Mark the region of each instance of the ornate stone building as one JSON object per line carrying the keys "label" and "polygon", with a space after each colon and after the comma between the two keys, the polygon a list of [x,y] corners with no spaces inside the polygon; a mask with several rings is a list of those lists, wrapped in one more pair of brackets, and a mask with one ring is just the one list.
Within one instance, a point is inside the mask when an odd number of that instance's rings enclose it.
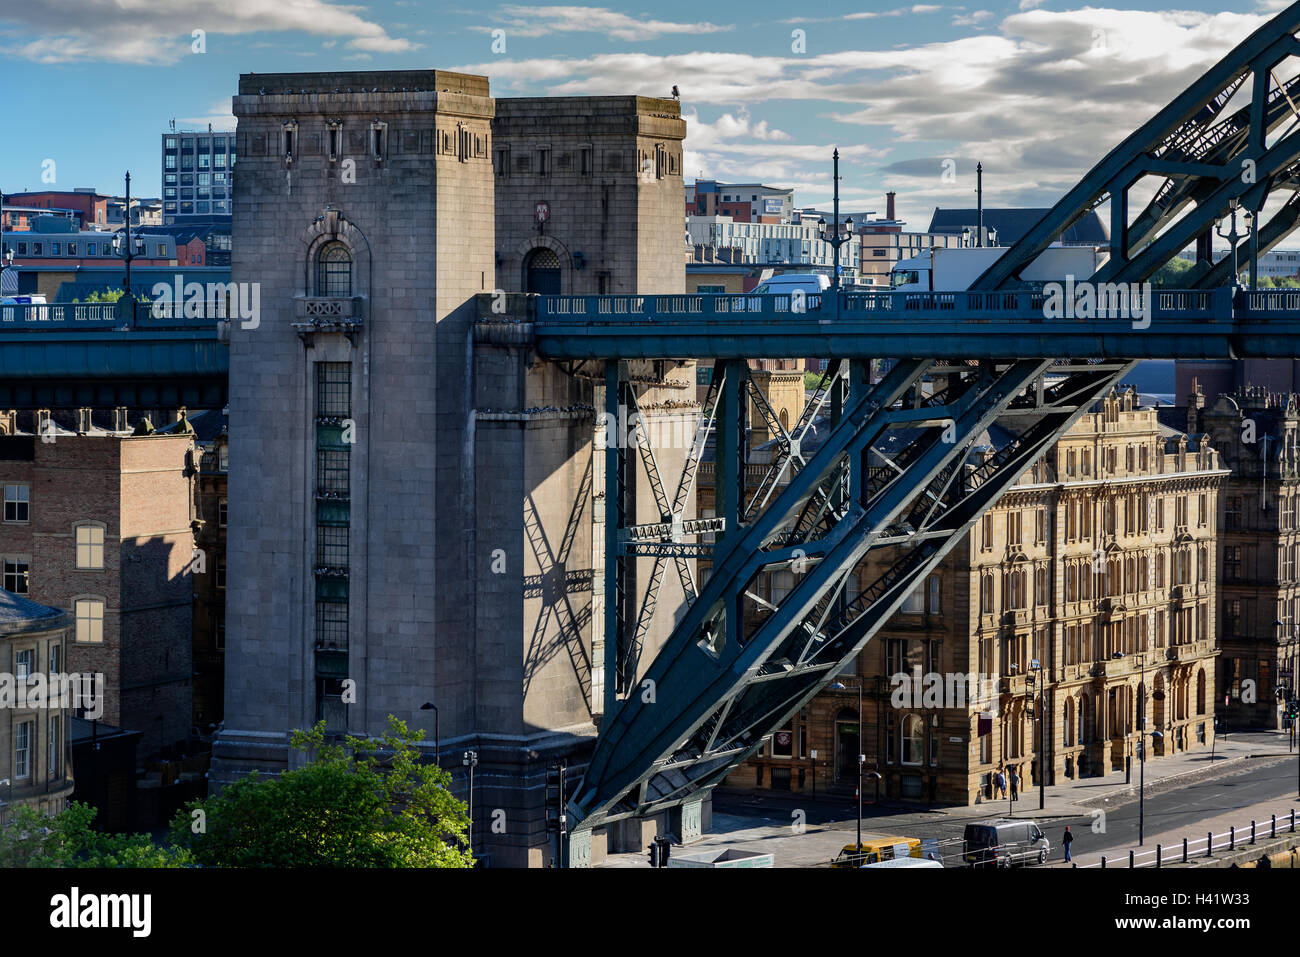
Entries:
{"label": "ornate stone building", "polygon": [[[1130,390],[1113,394],[1077,422],[978,523],[860,654],[855,671],[838,679],[843,689],[825,691],[727,780],[732,785],[802,789],[856,786],[856,755],[866,754],[867,795],[942,803],[971,804],[991,797],[991,776],[1000,765],[1018,770],[1025,790],[1036,784],[1040,734],[1045,735],[1048,783],[1120,772],[1136,757],[1143,710],[1154,757],[1211,745],[1215,689],[1215,544],[1218,525],[1218,487],[1226,473],[1206,439],[1169,430]],[[860,587],[874,580],[896,557],[896,547],[873,550],[857,573]],[[794,578],[767,582],[769,600],[792,588]],[[985,454],[993,454],[1004,439],[996,427],[988,434]],[[858,737],[858,686],[863,693],[862,738]]]}

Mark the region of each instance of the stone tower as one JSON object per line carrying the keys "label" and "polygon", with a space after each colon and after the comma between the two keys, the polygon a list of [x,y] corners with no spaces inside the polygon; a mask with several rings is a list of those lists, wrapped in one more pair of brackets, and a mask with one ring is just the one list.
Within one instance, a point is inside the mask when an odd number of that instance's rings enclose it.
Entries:
{"label": "stone tower", "polygon": [[[219,786],[256,767],[275,772],[293,764],[287,734],[323,718],[331,732],[379,733],[390,713],[425,731],[433,752],[436,706],[439,757],[466,797],[462,752],[475,750],[475,846],[496,865],[543,864],[551,860],[544,805],[547,767],[558,758],[578,768],[599,721],[600,637],[591,608],[599,512],[592,465],[597,370],[563,369],[535,357],[522,322],[536,301],[517,292],[683,291],[681,142],[685,129],[674,102],[636,97],[492,100],[487,78],[437,71],[244,75],[239,84],[232,280],[259,283],[261,316],[231,329],[226,721],[215,747],[213,778]],[[681,417],[691,412],[664,398],[695,397],[691,369],[646,366],[637,377],[649,414]],[[642,668],[673,623],[666,612],[646,634]],[[671,611],[681,598],[666,587],[660,602]]]}

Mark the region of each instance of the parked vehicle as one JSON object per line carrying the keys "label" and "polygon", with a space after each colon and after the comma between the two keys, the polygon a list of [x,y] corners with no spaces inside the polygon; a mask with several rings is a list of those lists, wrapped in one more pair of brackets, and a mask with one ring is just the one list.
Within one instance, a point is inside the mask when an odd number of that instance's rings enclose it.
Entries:
{"label": "parked vehicle", "polygon": [[861,845],[845,845],[830,866],[838,868],[855,868],[868,864],[895,859],[895,849],[901,846],[907,847],[907,857],[918,859],[922,858],[922,843],[918,838],[895,837],[881,837],[862,841]]}
{"label": "parked vehicle", "polygon": [[963,856],[966,863],[974,867],[1010,867],[1014,865],[1045,864],[1050,852],[1050,842],[1034,821],[1001,819],[986,822],[967,824],[963,836]]}

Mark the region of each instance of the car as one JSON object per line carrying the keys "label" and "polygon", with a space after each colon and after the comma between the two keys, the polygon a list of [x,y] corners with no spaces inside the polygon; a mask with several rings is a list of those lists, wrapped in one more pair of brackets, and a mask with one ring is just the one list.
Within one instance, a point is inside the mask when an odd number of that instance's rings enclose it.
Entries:
{"label": "car", "polygon": [[965,825],[963,837],[963,856],[966,863],[973,867],[1010,867],[1016,865],[1045,864],[1050,853],[1050,842],[1036,823],[1031,820],[999,819]]}
{"label": "car", "polygon": [[916,838],[887,836],[866,839],[859,845],[849,844],[844,846],[838,856],[830,865],[836,868],[852,868],[885,860],[891,860],[905,850],[904,856],[918,859],[922,857],[922,842]]}

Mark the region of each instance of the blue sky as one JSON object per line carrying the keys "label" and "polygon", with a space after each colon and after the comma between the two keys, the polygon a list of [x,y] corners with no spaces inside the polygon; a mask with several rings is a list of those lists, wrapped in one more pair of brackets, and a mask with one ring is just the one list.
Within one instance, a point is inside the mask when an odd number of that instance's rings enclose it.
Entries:
{"label": "blue sky", "polygon": [[[830,150],[840,147],[847,208],[883,210],[883,191],[897,189],[901,216],[924,227],[934,206],[973,206],[974,164],[984,162],[989,205],[1049,205],[1113,145],[1283,5],[1279,0],[1248,0],[1228,12],[1215,2],[1129,3],[1090,7],[1054,0],[953,4],[805,0],[801,3],[659,0],[652,4],[445,4],[424,0],[379,0],[365,5],[319,0],[0,0],[0,71],[8,136],[0,158],[0,189],[87,187],[120,193],[123,170],[131,169],[138,194],[159,192],[159,135],[173,116],[181,128],[233,127],[228,105],[239,73],[440,67],[488,73],[495,95],[626,93],[665,95],[678,84],[688,125],[686,174],[796,187],[800,205],[824,204],[830,195]],[[54,186],[41,182],[47,159],[54,161]],[[493,52],[494,30],[504,31],[505,52]],[[194,30],[202,30],[203,52],[195,52]]]}

